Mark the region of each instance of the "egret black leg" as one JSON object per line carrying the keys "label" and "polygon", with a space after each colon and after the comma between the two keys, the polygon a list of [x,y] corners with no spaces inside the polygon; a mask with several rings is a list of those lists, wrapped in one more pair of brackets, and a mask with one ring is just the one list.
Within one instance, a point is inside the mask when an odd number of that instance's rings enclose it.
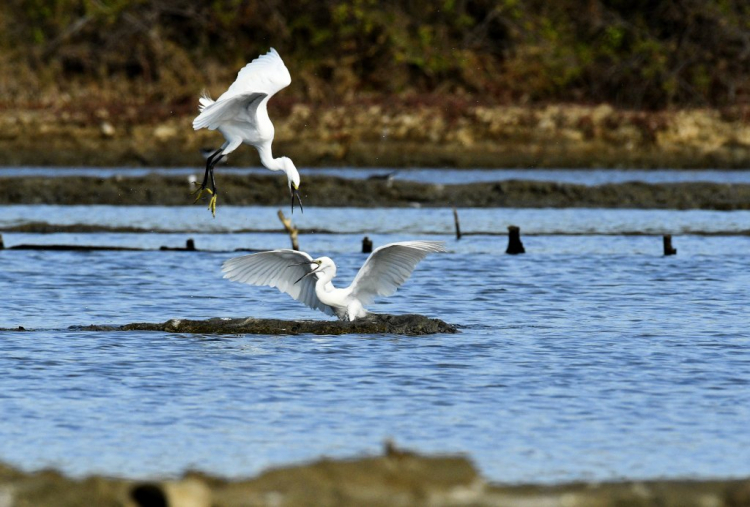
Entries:
{"label": "egret black leg", "polygon": [[216,185],[214,175],[214,165],[211,166],[210,174],[211,180],[211,188],[215,196],[217,192],[216,189]]}
{"label": "egret black leg", "polygon": [[221,153],[222,149],[219,148],[212,153],[207,159],[206,168],[204,175],[204,179],[202,185],[201,183],[201,188],[204,189],[206,188],[208,181],[209,173],[213,176],[213,168],[217,163],[213,160]]}
{"label": "egret black leg", "polygon": [[[221,153],[223,149],[219,148],[208,157],[203,181],[198,189],[193,193],[197,195],[195,202],[201,199],[204,191],[208,192],[212,197],[209,203],[209,210],[211,210],[214,217],[215,217],[216,200],[216,186],[214,176],[214,167],[222,157]],[[211,188],[207,188],[209,180],[210,175]]]}

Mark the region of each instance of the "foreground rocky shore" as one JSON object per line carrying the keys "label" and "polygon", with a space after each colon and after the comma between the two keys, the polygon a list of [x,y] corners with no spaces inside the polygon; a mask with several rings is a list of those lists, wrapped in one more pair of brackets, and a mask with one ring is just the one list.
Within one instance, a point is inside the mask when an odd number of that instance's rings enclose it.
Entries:
{"label": "foreground rocky shore", "polygon": [[267,471],[252,479],[231,481],[198,473],[188,473],[182,480],[141,482],[101,477],[72,480],[54,471],[25,473],[0,464],[0,505],[11,507],[28,505],[61,507],[87,505],[102,507],[169,506],[173,507],[294,506],[472,506],[523,507],[546,506],[583,507],[664,506],[697,507],[738,507],[750,505],[750,480],[674,481],[663,480],[590,484],[580,483],[551,486],[504,486],[489,483],[481,477],[470,461],[462,457],[425,457],[388,446],[383,456],[344,460],[323,459],[310,464],[286,467]]}
{"label": "foreground rocky shore", "polygon": [[[750,168],[750,122],[745,109],[688,109],[652,112],[615,109],[607,105],[490,106],[453,98],[410,104],[391,101],[329,105],[272,102],[270,114],[275,126],[274,153],[291,157],[299,167],[340,165],[388,167],[422,166],[435,167],[584,167],[677,168]],[[104,103],[94,111],[74,105],[31,109],[5,108],[0,116],[0,165],[143,166],[201,166],[200,147],[217,147],[224,141],[218,132],[192,130],[192,111],[169,112],[166,116],[154,116],[153,108],[145,109],[114,103]],[[230,162],[239,166],[258,165],[258,156],[252,148],[244,147],[232,154]]]}
{"label": "foreground rocky shore", "polygon": [[[451,206],[464,207],[574,207],[725,210],[750,209],[750,185],[697,182],[654,184],[634,182],[594,186],[538,181],[511,181],[449,185],[429,184],[407,181],[355,180],[319,175],[305,177],[300,189],[305,206],[338,207],[405,207],[414,206],[437,207]],[[45,178],[41,177],[0,177],[0,204],[51,204],[192,205],[194,187],[185,176],[150,174],[142,177],[114,177],[108,178],[74,177]],[[289,191],[283,176],[268,174],[240,175],[223,173],[217,171],[217,184],[219,189],[218,214],[222,205],[260,205],[289,206]]]}

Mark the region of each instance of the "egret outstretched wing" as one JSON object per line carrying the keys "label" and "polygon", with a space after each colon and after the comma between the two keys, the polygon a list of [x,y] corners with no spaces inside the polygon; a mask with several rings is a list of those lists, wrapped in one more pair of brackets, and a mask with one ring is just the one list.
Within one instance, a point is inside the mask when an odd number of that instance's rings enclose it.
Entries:
{"label": "egret outstretched wing", "polygon": [[390,296],[408,279],[418,263],[430,253],[445,252],[444,243],[437,241],[409,241],[386,245],[374,250],[360,269],[350,287],[352,295],[360,300],[363,305],[369,304],[378,296]]}
{"label": "egret outstretched wing", "polygon": [[275,49],[271,48],[268,53],[257,58],[240,70],[234,83],[214,102],[205,94],[199,101],[200,113],[192,123],[195,130],[208,127],[211,131],[215,129],[223,122],[230,120],[255,122],[255,113],[260,102],[266,100],[291,83],[291,75]]}
{"label": "egret outstretched wing", "polygon": [[334,309],[319,300],[315,291],[316,277],[312,276],[305,277],[297,283],[294,283],[312,270],[311,265],[312,259],[307,253],[283,249],[258,253],[230,259],[224,262],[222,268],[225,278],[230,280],[254,285],[275,287],[311,308],[319,310],[329,315],[335,315]]}
{"label": "egret outstretched wing", "polygon": [[291,82],[291,75],[276,50],[272,47],[269,52],[255,59],[239,71],[237,78],[227,91],[218,98],[217,102],[239,94],[253,93],[258,92],[268,94],[269,98],[282,89],[288,86]]}
{"label": "egret outstretched wing", "polygon": [[257,92],[253,93],[240,94],[206,105],[204,99],[201,113],[193,120],[193,126],[195,130],[206,128],[213,131],[224,123],[231,121],[248,123],[254,126],[258,123],[256,117],[258,107],[263,100],[269,96],[264,93]]}

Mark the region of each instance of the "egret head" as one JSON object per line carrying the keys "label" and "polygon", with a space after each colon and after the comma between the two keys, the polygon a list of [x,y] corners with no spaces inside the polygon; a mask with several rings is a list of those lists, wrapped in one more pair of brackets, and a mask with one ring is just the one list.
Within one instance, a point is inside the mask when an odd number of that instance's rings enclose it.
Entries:
{"label": "egret head", "polygon": [[287,176],[288,180],[288,184],[291,197],[292,215],[294,210],[295,196],[300,207],[300,210],[303,211],[302,203],[298,191],[300,184],[300,177],[297,169],[292,160],[287,157],[282,157],[283,169]]}
{"label": "egret head", "polygon": [[309,276],[315,274],[319,280],[324,278],[328,281],[332,280],[336,274],[336,266],[332,259],[328,257],[323,257],[312,260],[309,264],[314,268],[294,282],[296,283]]}

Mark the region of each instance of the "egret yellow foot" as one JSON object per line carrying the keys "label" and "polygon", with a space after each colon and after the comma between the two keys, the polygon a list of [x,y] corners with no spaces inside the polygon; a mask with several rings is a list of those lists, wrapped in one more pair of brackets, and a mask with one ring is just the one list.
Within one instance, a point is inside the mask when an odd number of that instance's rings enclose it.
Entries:
{"label": "egret yellow foot", "polygon": [[206,192],[212,196],[209,202],[208,208],[212,213],[213,217],[215,217],[216,206],[217,196],[214,191],[208,188],[202,186],[193,192],[192,191],[192,195],[197,195],[194,203],[197,203],[203,197],[203,193]]}
{"label": "egret yellow foot", "polygon": [[197,195],[196,199],[195,199],[194,203],[197,203],[203,196],[203,192],[206,192],[212,195],[213,195],[213,191],[211,189],[207,188],[200,188],[193,192],[192,191],[192,195]]}
{"label": "egret yellow foot", "polygon": [[[212,201],[214,202],[213,206],[215,209],[215,204],[216,196],[214,195],[214,191],[202,185],[197,189],[190,194],[194,195],[198,194],[197,195],[194,203],[196,203],[203,197],[203,193],[206,192],[213,196]],[[198,185],[197,182],[194,182],[195,185]],[[211,205],[209,205],[209,209],[211,209]]]}

